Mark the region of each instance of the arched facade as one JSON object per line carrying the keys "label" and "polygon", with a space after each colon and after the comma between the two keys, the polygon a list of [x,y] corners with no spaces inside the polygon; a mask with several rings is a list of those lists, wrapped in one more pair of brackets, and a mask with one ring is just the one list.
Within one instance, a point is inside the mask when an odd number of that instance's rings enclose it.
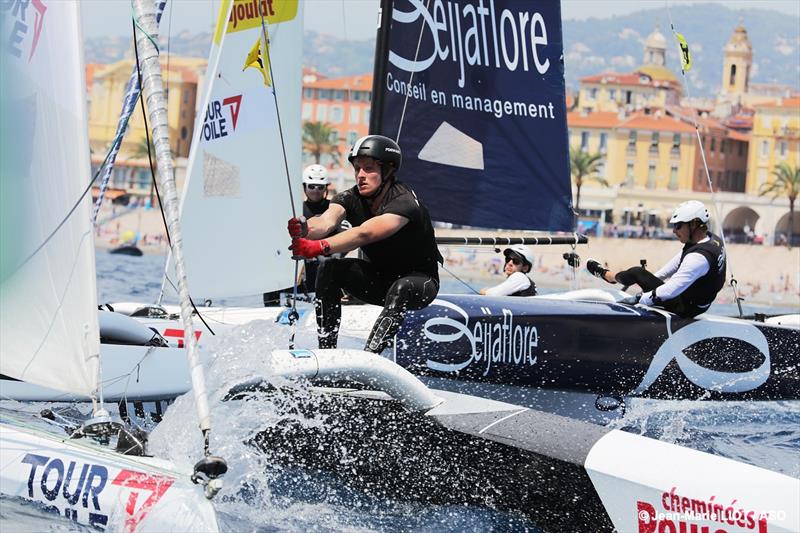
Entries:
{"label": "arched facade", "polygon": [[723,228],[727,242],[750,242],[754,236],[760,233],[758,228],[761,217],[754,209],[746,206],[734,208],[723,217]]}
{"label": "arched facade", "polygon": [[[774,244],[786,244],[789,236],[789,223],[790,213],[787,211],[784,215],[779,218],[774,229]],[[793,244],[800,244],[800,214],[796,210],[793,215],[793,219],[792,223],[793,229]]]}

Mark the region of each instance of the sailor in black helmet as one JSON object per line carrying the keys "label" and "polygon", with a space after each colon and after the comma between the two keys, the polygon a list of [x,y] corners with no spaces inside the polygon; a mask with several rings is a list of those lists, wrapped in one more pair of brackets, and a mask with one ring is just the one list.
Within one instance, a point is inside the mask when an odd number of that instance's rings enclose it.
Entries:
{"label": "sailor in black helmet", "polygon": [[[295,257],[311,258],[334,253],[345,253],[360,247],[366,259],[344,258],[325,261],[318,271],[316,287],[316,308],[320,348],[336,348],[341,315],[341,298],[343,290],[361,300],[384,307],[369,336],[365,349],[378,354],[389,345],[402,322],[406,311],[424,308],[432,302],[439,290],[438,263],[443,260],[435,244],[433,227],[427,210],[419,201],[410,187],[395,179],[402,160],[400,147],[389,138],[378,135],[369,135],[358,140],[352,148],[348,157],[354,168],[357,185],[334,196],[328,209],[321,215],[305,221],[294,218],[289,221],[288,228]],[[330,236],[345,218],[353,225],[352,229]]]}
{"label": "sailor in black helmet", "polygon": [[640,300],[642,304],[659,306],[680,316],[693,318],[707,310],[724,284],[726,273],[726,259],[725,250],[721,239],[708,231],[709,212],[701,202],[693,200],[679,204],[669,221],[673,226],[673,232],[684,246],[667,264],[654,274],[641,267],[635,267],[616,273],[602,267],[599,262],[592,260],[587,261],[587,270],[594,275],[610,283],[620,283],[627,286],[638,284],[644,291]]}

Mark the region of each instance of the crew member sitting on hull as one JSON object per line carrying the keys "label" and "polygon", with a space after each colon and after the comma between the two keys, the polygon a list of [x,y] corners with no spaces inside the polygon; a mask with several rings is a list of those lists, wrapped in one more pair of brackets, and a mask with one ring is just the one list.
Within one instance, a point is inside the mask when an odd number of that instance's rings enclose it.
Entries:
{"label": "crew member sitting on hull", "polygon": [[620,283],[626,286],[637,284],[643,291],[639,303],[661,307],[680,316],[690,318],[706,312],[725,283],[726,269],[726,259],[724,246],[721,239],[708,231],[709,212],[701,202],[692,200],[682,203],[675,210],[669,221],[673,226],[673,232],[685,247],[654,275],[642,267],[634,267],[614,274],[595,260],[587,261],[587,270],[592,274],[610,283]]}
{"label": "crew member sitting on hull", "polygon": [[[360,248],[368,260],[352,258],[332,258],[321,264],[317,276],[315,302],[320,348],[336,348],[341,318],[341,302],[342,290],[365,302],[384,307],[370,333],[365,349],[378,354],[389,345],[408,311],[422,309],[433,301],[439,290],[438,263],[443,261],[436,245],[430,216],[410,187],[395,179],[401,164],[401,152],[399,146],[389,138],[378,135],[369,135],[358,140],[352,148],[348,157],[355,170],[356,185],[336,195],[324,213],[305,222],[295,218],[289,221],[288,228],[294,256],[309,259],[322,255],[327,256]],[[329,237],[345,218],[352,224],[352,228]]]}
{"label": "crew member sitting on hull", "polygon": [[504,271],[507,277],[505,281],[495,286],[481,289],[479,294],[491,296],[536,296],[536,287],[534,283],[527,274],[530,272],[533,266],[533,255],[527,247],[523,245],[515,245],[504,250],[505,262]]}

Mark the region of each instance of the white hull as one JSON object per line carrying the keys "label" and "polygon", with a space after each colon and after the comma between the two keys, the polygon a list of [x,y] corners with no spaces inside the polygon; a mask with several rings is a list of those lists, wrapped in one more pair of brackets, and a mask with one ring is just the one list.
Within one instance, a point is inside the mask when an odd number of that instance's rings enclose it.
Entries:
{"label": "white hull", "polygon": [[188,472],[177,472],[170,463],[156,459],[124,456],[85,442],[62,438],[13,424],[1,423],[0,428],[0,493],[8,497],[17,497],[40,504],[46,509],[77,523],[109,530],[132,532],[168,532],[172,531],[217,532],[218,526],[213,506],[204,496],[202,487],[192,484]]}
{"label": "white hull", "polygon": [[[124,399],[130,401],[143,401],[172,399],[190,390],[191,380],[185,354],[183,349],[171,348],[102,344],[101,349],[101,362],[104,397],[105,401],[118,401]],[[0,397],[24,401],[87,401],[89,397],[74,393],[69,393],[20,381],[0,380]]]}

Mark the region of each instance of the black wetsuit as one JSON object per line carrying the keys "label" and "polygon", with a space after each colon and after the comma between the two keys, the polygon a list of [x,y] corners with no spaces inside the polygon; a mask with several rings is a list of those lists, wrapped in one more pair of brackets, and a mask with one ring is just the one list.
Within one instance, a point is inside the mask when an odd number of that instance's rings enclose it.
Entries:
{"label": "black wetsuit", "polygon": [[[315,289],[316,283],[316,278],[320,260],[307,261],[304,262],[305,276],[301,290],[306,293]],[[303,204],[303,216],[307,219],[320,215],[328,209],[330,202],[326,197],[318,202],[312,202],[305,200]]]}
{"label": "black wetsuit", "polygon": [[365,302],[385,306],[369,335],[365,349],[378,353],[388,346],[402,323],[406,311],[422,309],[431,303],[439,291],[438,264],[442,258],[435,243],[433,227],[427,209],[420,204],[410,187],[400,182],[392,182],[376,215],[372,213],[366,200],[360,196],[356,186],[337,195],[332,202],[345,208],[347,220],[355,227],[376,216],[388,213],[406,217],[410,222],[388,238],[363,246],[362,250],[367,260],[351,258],[331,259],[322,263],[318,272],[316,289],[317,295],[316,306],[320,348],[336,348],[341,317],[341,300],[342,290]]}
{"label": "black wetsuit", "polygon": [[[724,247],[720,238],[708,232],[709,240],[701,243],[686,243],[681,253],[681,263],[688,253],[699,253],[705,257],[709,265],[708,272],[696,280],[679,295],[668,300],[662,300],[655,302],[661,307],[682,317],[692,318],[706,311],[724,285],[726,274],[726,265]],[[642,267],[635,267],[617,273],[615,277],[616,281],[627,286],[638,284],[644,292],[649,292],[664,284],[664,281]]]}

